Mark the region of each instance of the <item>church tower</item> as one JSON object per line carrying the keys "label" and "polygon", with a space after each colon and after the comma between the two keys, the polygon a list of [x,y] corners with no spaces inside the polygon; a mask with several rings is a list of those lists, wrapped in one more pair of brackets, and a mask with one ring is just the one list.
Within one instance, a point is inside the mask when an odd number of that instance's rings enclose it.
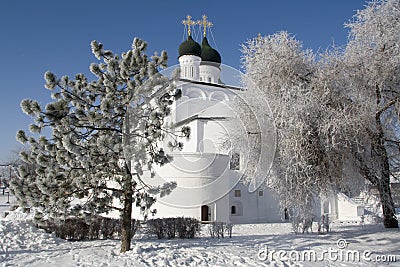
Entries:
{"label": "church tower", "polygon": [[[203,19],[196,22],[192,21],[190,16],[188,15],[186,20],[181,22],[188,27],[188,38],[180,45],[178,50],[179,54],[179,60],[181,71],[181,78],[196,81],[218,84],[222,83],[220,80],[220,71],[221,57],[218,51],[214,49],[210,46],[206,36],[207,28],[210,28],[213,24],[207,20],[207,16],[203,15]],[[203,38],[201,46],[191,37],[191,27],[194,25],[201,25],[203,28]]]}
{"label": "church tower", "polygon": [[221,57],[217,50],[213,49],[209,44],[207,38],[204,36],[202,43],[201,53],[200,74],[200,81],[202,81],[210,83],[221,83],[220,78],[220,71]]}
{"label": "church tower", "polygon": [[203,37],[201,50],[201,54],[200,75],[200,81],[211,83],[221,83],[220,78],[220,74],[221,70],[220,67],[221,61],[221,57],[217,50],[213,49],[209,44],[206,35],[207,31],[207,27],[211,27],[213,24],[207,20],[207,15],[202,16],[203,20],[197,22],[203,26]]}
{"label": "church tower", "polygon": [[190,80],[199,81],[199,68],[201,61],[201,48],[199,44],[195,41],[193,39],[191,35],[191,26],[198,24],[191,20],[191,15],[187,15],[187,20],[183,20],[182,23],[188,27],[188,36],[187,40],[182,43],[178,48],[179,56],[179,61],[181,69],[181,78]]}

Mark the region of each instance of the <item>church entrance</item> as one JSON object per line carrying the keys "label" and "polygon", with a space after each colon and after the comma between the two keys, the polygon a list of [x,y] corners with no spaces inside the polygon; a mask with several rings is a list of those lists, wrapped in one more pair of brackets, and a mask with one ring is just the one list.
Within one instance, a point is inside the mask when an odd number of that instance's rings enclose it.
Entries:
{"label": "church entrance", "polygon": [[201,221],[209,221],[211,220],[210,216],[211,217],[210,207],[208,205],[204,205],[202,206],[201,207]]}

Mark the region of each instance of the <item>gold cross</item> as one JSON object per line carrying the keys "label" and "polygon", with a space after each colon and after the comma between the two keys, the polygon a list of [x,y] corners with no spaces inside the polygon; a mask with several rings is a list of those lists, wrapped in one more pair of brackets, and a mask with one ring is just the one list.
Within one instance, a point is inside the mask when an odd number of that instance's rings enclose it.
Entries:
{"label": "gold cross", "polygon": [[193,18],[189,15],[186,16],[187,20],[182,20],[182,24],[186,25],[187,27],[188,25],[188,34],[190,37],[191,33],[191,26],[198,24],[190,19]]}
{"label": "gold cross", "polygon": [[209,28],[213,26],[213,24],[211,22],[207,21],[207,16],[205,15],[202,16],[203,20],[201,21],[202,20],[197,21],[197,25],[198,24],[203,26],[203,34],[205,38],[206,36],[206,31],[208,26]]}

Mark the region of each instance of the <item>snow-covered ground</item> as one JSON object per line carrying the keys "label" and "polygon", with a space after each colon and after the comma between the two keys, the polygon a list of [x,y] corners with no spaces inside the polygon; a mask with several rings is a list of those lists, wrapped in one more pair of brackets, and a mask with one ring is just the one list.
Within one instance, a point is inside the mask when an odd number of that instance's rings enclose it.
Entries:
{"label": "snow-covered ground", "polygon": [[[65,241],[34,227],[25,214],[18,212],[12,212],[5,218],[0,219],[0,261],[3,266],[373,266],[400,266],[400,231],[396,229],[385,229],[380,225],[368,225],[364,226],[338,223],[332,225],[332,233],[325,235],[312,233],[301,235],[294,235],[291,231],[291,225],[287,223],[261,224],[235,225],[232,238],[214,239],[208,237],[206,228],[201,237],[190,240],[160,240],[148,238],[134,238],[132,250],[126,253],[119,253],[119,240],[103,240],[79,242]],[[381,262],[385,259],[392,262]]]}

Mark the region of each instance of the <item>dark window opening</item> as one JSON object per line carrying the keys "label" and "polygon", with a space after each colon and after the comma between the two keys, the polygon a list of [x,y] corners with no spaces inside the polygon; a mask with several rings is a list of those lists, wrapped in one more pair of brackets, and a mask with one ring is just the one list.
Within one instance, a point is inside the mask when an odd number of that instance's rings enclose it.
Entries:
{"label": "dark window opening", "polygon": [[241,190],[235,190],[234,192],[234,196],[237,197],[241,197]]}
{"label": "dark window opening", "polygon": [[231,214],[236,214],[236,206],[231,206]]}
{"label": "dark window opening", "polygon": [[201,221],[211,221],[211,210],[209,206],[208,205],[204,205],[202,206],[201,207]]}

